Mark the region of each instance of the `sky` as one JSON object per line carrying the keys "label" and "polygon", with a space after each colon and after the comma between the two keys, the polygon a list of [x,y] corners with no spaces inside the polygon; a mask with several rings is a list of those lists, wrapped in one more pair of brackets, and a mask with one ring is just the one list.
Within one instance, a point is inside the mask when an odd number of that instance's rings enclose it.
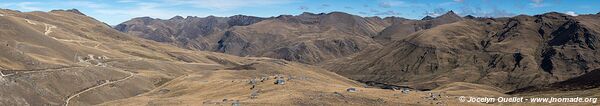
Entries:
{"label": "sky", "polygon": [[594,14],[600,12],[600,0],[0,0],[0,8],[7,9],[18,10],[23,12],[36,11],[48,11],[56,9],[77,9],[87,15],[114,26],[118,24],[136,17],[150,17],[164,19],[168,19],[175,16],[196,16],[203,17],[212,15],[224,17],[241,14],[246,15],[264,17],[269,17],[283,15],[297,15],[304,12],[321,13],[326,13],[335,11],[344,12],[365,17],[370,16],[388,17],[391,16],[402,17],[412,19],[420,19],[425,16],[438,16],[451,10],[460,15],[471,15],[481,17],[508,17],[522,14],[533,15],[549,12],[559,12],[572,15],[585,14]]}

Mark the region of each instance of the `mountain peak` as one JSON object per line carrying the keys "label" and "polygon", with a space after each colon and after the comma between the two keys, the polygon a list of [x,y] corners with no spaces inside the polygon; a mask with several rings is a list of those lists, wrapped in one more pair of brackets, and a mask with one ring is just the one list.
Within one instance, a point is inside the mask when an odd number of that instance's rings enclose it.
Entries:
{"label": "mountain peak", "polygon": [[239,14],[237,15],[230,16],[230,18],[233,17],[253,17],[255,16],[250,16]]}
{"label": "mountain peak", "polygon": [[567,15],[562,13],[557,12],[548,12],[541,15]]}
{"label": "mountain peak", "polygon": [[565,13],[555,12],[549,12],[547,13],[542,14],[538,15],[534,15],[537,17],[551,17],[556,18],[567,17],[571,17],[571,15],[563,14]]}
{"label": "mountain peak", "polygon": [[339,14],[350,15],[350,14],[343,12],[337,11],[333,11],[335,12],[331,12],[327,14]]}
{"label": "mountain peak", "polygon": [[227,20],[228,25],[233,26],[244,26],[256,23],[261,21],[265,19],[265,18],[256,17],[254,16],[238,15],[233,15],[235,16],[230,16],[228,21]]}
{"label": "mountain peak", "polygon": [[87,16],[81,12],[77,9],[72,9],[64,10],[60,9],[58,10],[52,10],[49,12],[53,12],[60,11],[69,12],[77,14]]}
{"label": "mountain peak", "polygon": [[454,14],[456,13],[452,11],[454,10],[451,10],[446,13],[447,14]]}
{"label": "mountain peak", "polygon": [[197,16],[188,16],[184,19],[187,19],[198,18]]}
{"label": "mountain peak", "polygon": [[477,18],[471,15],[468,15],[463,18],[469,19],[473,19]]}
{"label": "mountain peak", "polygon": [[203,17],[209,19],[214,18],[212,19],[217,18],[219,17],[212,15],[210,15],[206,17]]}
{"label": "mountain peak", "polygon": [[20,13],[22,11],[17,10],[13,10],[9,9],[0,8],[0,11],[7,11],[16,12]]}
{"label": "mountain peak", "polygon": [[307,12],[303,12],[303,13],[299,15],[317,15],[315,13]]}
{"label": "mountain peak", "polygon": [[78,14],[86,16],[84,15],[86,14],[84,14],[77,9],[70,9],[66,10],[66,12],[70,12]]}
{"label": "mountain peak", "polygon": [[274,18],[284,18],[293,17],[293,15],[280,15],[276,17]]}
{"label": "mountain peak", "polygon": [[181,16],[177,15],[178,16],[173,17],[170,19],[168,20],[181,20],[185,19]]}
{"label": "mountain peak", "polygon": [[137,17],[133,19],[154,19],[148,16],[143,16],[145,17]]}
{"label": "mountain peak", "polygon": [[144,17],[138,17],[134,18],[131,20],[129,21],[140,21],[144,23],[147,23],[152,21],[156,19],[146,16]]}
{"label": "mountain peak", "polygon": [[446,13],[438,17],[461,17],[459,16],[451,10]]}
{"label": "mountain peak", "polygon": [[423,17],[421,20],[429,20],[434,19],[434,18],[428,15],[428,16]]}
{"label": "mountain peak", "polygon": [[444,20],[462,20],[463,18],[459,16],[451,10],[444,14],[435,18],[435,19]]}

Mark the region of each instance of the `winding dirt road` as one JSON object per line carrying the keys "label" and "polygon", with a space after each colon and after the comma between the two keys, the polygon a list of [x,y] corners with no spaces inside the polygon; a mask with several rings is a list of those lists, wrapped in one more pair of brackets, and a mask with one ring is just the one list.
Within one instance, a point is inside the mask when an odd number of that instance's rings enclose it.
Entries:
{"label": "winding dirt road", "polygon": [[65,100],[65,105],[63,106],[68,106],[70,102],[70,100],[84,93],[95,89],[103,86],[116,83],[127,80],[128,79],[133,77],[134,75],[134,73],[127,71],[124,72],[128,72],[130,75],[121,79],[115,80],[116,81],[105,80],[104,83],[94,86],[91,87],[76,93],[70,96]]}
{"label": "winding dirt road", "polygon": [[[20,74],[28,74],[35,73],[50,72],[59,71],[63,71],[68,69],[77,68],[84,67],[82,66],[68,66],[64,67],[53,68],[37,69],[21,70],[4,70],[0,71],[1,78],[2,77],[6,77],[15,75]],[[15,73],[8,74],[4,74],[3,71],[15,71]]]}

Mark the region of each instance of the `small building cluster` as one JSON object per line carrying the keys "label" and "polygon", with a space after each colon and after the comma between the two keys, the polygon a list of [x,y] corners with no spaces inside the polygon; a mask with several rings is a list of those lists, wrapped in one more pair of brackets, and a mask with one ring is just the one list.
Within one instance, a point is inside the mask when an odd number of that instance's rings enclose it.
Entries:
{"label": "small building cluster", "polygon": [[[429,93],[429,99],[434,101],[436,105],[442,104],[442,100],[441,102],[440,100],[442,97],[440,93],[435,94],[437,93]],[[434,104],[433,102],[432,104]]]}
{"label": "small building cluster", "polygon": [[276,77],[276,81],[273,83],[279,85],[284,85],[285,83],[285,81],[283,77],[279,76],[280,77]]}
{"label": "small building cluster", "polygon": [[106,57],[108,56],[96,56],[92,54],[88,54],[87,56],[78,56],[76,53],[75,58],[78,63],[92,65],[96,66],[105,67],[107,66],[107,64],[103,62],[110,58]]}
{"label": "small building cluster", "polygon": [[259,94],[259,91],[261,90],[256,90],[252,91],[252,93],[250,95],[250,99],[254,99],[258,98]]}
{"label": "small building cluster", "polygon": [[234,100],[236,101],[232,102],[232,106],[240,106],[240,104],[239,100]]}
{"label": "small building cluster", "polygon": [[357,89],[355,88],[349,88],[345,90],[348,92],[357,92]]}
{"label": "small building cluster", "polygon": [[406,88],[402,88],[400,89],[402,93],[407,94],[410,92],[410,89]]}
{"label": "small building cluster", "polygon": [[431,91],[428,95],[430,96],[426,97],[425,98],[436,101],[442,98],[441,94],[437,93],[431,93]]}

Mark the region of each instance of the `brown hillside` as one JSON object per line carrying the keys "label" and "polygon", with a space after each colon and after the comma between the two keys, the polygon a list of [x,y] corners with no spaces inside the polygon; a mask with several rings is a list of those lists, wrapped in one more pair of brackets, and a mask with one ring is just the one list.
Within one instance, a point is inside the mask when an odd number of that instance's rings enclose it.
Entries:
{"label": "brown hillside", "polygon": [[553,12],[534,16],[518,16],[510,18],[486,19],[482,18],[472,19],[444,25],[421,31],[397,39],[386,45],[382,49],[362,52],[354,56],[327,62],[324,67],[352,79],[373,81],[403,85],[410,85],[416,88],[429,89],[452,82],[470,82],[494,86],[509,90],[530,86],[542,85],[565,80],[582,75],[600,67],[599,57],[597,48],[599,44],[599,15],[584,15],[575,17]]}
{"label": "brown hillside", "polygon": [[[240,57],[210,52],[191,51],[127,35],[111,28],[102,23],[73,10],[59,10],[48,12],[21,12],[9,10],[0,10],[0,56],[0,105],[62,105],[73,106],[107,104],[119,104],[123,103],[133,105],[152,105],[156,104],[183,105],[197,105],[207,101],[219,101],[231,104],[231,101],[222,101],[222,99],[237,100],[242,104],[344,104],[398,104],[398,98],[394,98],[391,91],[371,88],[359,89],[363,93],[355,94],[346,93],[345,89],[352,87],[361,87],[358,83],[322,69],[303,64],[276,59],[248,57]],[[263,99],[248,99],[251,91],[248,81],[253,78],[270,77],[255,87],[260,90],[258,97]],[[274,85],[274,76],[283,76],[287,81],[285,85]],[[265,98],[278,98],[289,102],[274,103]],[[157,100],[169,100],[160,102],[136,99],[150,97]],[[328,99],[315,100],[308,97],[323,97]],[[298,96],[287,96],[292,93]]]}
{"label": "brown hillside", "polygon": [[435,18],[428,16],[424,18],[421,20],[414,20],[398,21],[390,26],[387,27],[381,31],[378,35],[373,37],[373,39],[379,42],[387,43],[388,42],[395,38],[407,36],[417,31],[429,29],[435,27],[439,25],[451,23],[463,20],[463,18],[457,15],[452,11],[450,11],[445,14],[437,17]]}
{"label": "brown hillside", "polygon": [[146,17],[132,19],[115,27],[115,29],[144,38],[176,45],[184,48],[198,50],[214,51],[241,56],[260,56],[276,58],[312,64],[353,54],[368,48],[378,47],[381,45],[370,38],[374,36],[395,21],[400,21],[400,19],[394,18],[362,17],[340,12],[326,13],[319,14],[305,13],[296,16],[288,15],[282,15],[277,17],[265,18],[261,18],[246,16],[220,17],[208,17],[204,18],[190,17],[183,19],[180,17],[167,20],[153,19]]}

